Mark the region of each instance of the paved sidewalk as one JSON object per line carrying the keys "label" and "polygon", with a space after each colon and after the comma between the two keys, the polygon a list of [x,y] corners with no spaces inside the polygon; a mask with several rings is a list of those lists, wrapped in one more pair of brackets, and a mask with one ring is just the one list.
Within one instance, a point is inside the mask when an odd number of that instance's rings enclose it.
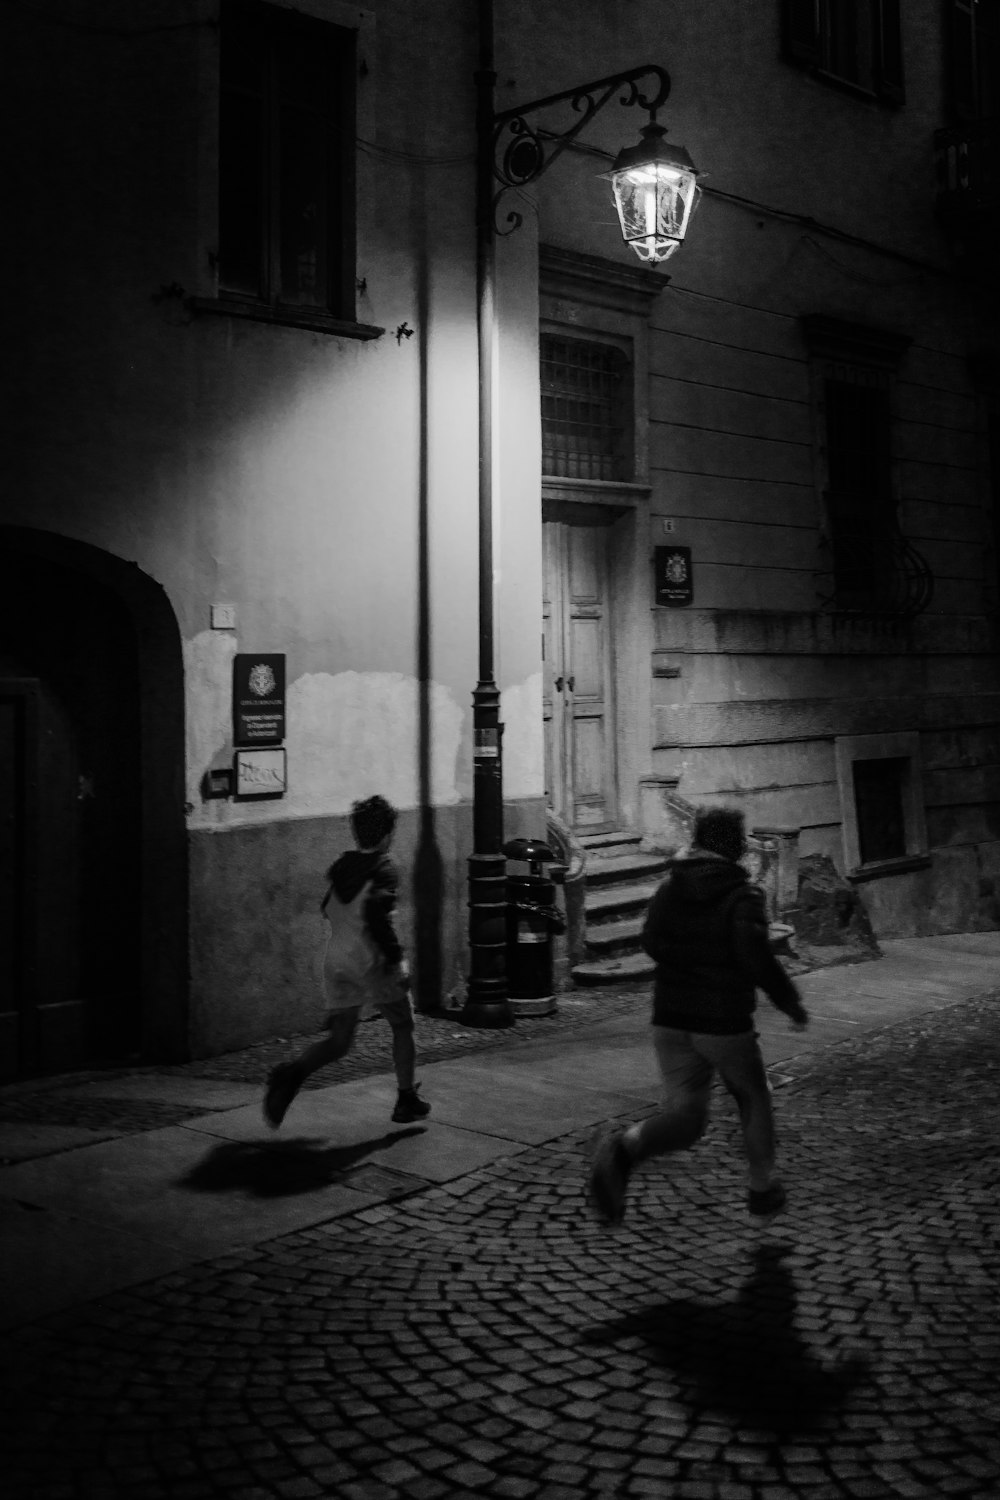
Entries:
{"label": "paved sidewalk", "polygon": [[[618,996],[611,1017],[585,1025],[548,1022],[549,1034],[522,1041],[524,1025],[507,1032],[473,1032],[446,1021],[460,1056],[421,1065],[420,1075],[434,1111],[426,1125],[397,1127],[388,1122],[396,1087],[387,1070],[301,1093],[280,1132],[272,1133],[261,1120],[260,1048],[228,1059],[229,1079],[199,1077],[205,1065],[58,1081],[40,1090],[0,1090],[0,1279],[0,1329],[218,1255],[363,1210],[432,1184],[447,1184],[474,1170],[630,1109],[638,1115],[652,1107],[659,1093],[648,1040],[648,986]],[[784,1018],[763,998],[757,1011],[763,1049],[774,1086],[805,1077],[828,1046],[1000,986],[1000,932],[886,942],[882,960],[815,971],[798,979],[813,1021],[806,1033],[793,1033]],[[384,1028],[375,1022],[366,1039],[370,1065],[388,1060]],[[115,1105],[126,1105],[125,1123],[94,1125]],[[2,1119],[5,1093],[19,1103],[22,1118]]]}
{"label": "paved sidewalk", "polygon": [[[37,1140],[34,1156],[0,1169],[6,1333],[0,1333],[0,1397],[8,1422],[0,1456],[6,1500],[441,1500],[464,1496],[546,1500],[646,1496],[683,1500],[862,1500],[1000,1496],[1000,1388],[999,935],[889,943],[882,961],[803,977],[814,1026],[798,1035],[764,1002],[759,1019],[775,1093],[790,1211],[765,1230],[748,1222],[734,1110],[720,1096],[708,1134],[694,1151],[637,1172],[624,1227],[608,1232],[592,1222],[581,1191],[594,1122],[643,1114],[655,1100],[644,996],[620,997],[605,1020],[523,1040],[515,1031],[421,1068],[435,1110],[426,1126],[392,1127],[390,1076],[380,1073],[302,1095],[277,1136],[260,1122],[258,1082],[185,1069],[66,1081],[0,1098],[65,1109],[62,1128],[73,1129],[72,1100],[97,1120],[99,1089],[186,1112],[183,1120],[64,1149]],[[238,1091],[206,1108],[205,1083]],[[12,1147],[30,1123],[24,1113],[6,1128]]]}

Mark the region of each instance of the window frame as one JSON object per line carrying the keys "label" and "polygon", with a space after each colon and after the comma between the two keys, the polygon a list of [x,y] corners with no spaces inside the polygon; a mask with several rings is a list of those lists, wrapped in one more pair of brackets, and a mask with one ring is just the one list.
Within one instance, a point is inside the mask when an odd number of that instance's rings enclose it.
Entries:
{"label": "window frame", "polygon": [[899,526],[899,482],[894,440],[896,374],[910,341],[910,337],[821,315],[806,315],[800,320],[810,357],[814,427],[814,470],[821,541],[827,549],[833,589],[823,603],[837,611],[882,614],[891,595],[892,561],[886,553],[884,579],[873,570],[871,592],[848,598],[837,568],[838,503],[842,501],[841,516],[849,519],[851,494],[846,490],[834,494],[830,447],[831,434],[829,393],[831,384],[878,391],[884,411],[884,445],[881,452],[874,450],[870,491],[859,492],[857,510],[870,522],[873,500],[877,500],[880,525],[867,527],[877,544],[887,548],[902,535]]}
{"label": "window frame", "polygon": [[[927,867],[931,863],[927,838],[920,734],[916,730],[882,734],[836,737],[834,742],[836,773],[840,802],[844,869],[849,879],[863,881]],[[904,827],[905,852],[897,857],[866,862],[861,859],[861,841],[854,772],[854,763],[896,759],[906,764],[900,788]]]}
{"label": "window frame", "polygon": [[[835,598],[846,608],[876,607],[885,592],[876,553],[881,538],[888,538],[898,526],[898,509],[893,484],[892,408],[889,382],[860,369],[828,367],[822,373],[823,452],[825,457],[824,519],[830,550]],[[852,562],[851,535],[864,542],[872,567],[869,582],[857,582],[857,548]],[[866,445],[834,440],[849,432],[862,433],[867,426],[872,438]],[[838,471],[852,468],[863,469],[855,483],[838,482]],[[849,411],[848,393],[854,394],[853,420],[845,420],[837,405]]]}
{"label": "window frame", "polygon": [[[542,451],[542,481],[557,480],[620,484],[633,482],[635,473],[635,430],[634,415],[635,375],[633,353],[630,340],[604,334],[599,336],[592,331],[557,327],[543,322],[539,331]],[[578,468],[608,465],[620,471],[615,473],[563,473],[545,468],[547,446],[546,437],[546,415],[545,346],[547,340],[565,345],[577,345],[581,351],[606,351],[610,357],[608,374],[620,384],[608,402],[614,419],[605,425],[605,430],[612,434],[614,441],[606,452],[590,453],[566,449],[566,469],[572,468],[572,458],[576,459]],[[576,398],[581,405],[586,402],[586,394]],[[567,390],[563,399],[572,400],[572,396]],[[597,423],[591,429],[597,432]]]}
{"label": "window frame", "polygon": [[[194,311],[221,314],[364,340],[380,337],[386,330],[357,320],[357,135],[362,133],[357,82],[366,69],[360,60],[362,40],[370,26],[369,14],[347,5],[301,0],[295,7],[258,0],[222,0],[216,57],[218,150],[214,246],[208,251],[213,270],[213,295],[191,298]],[[334,248],[324,281],[322,302],[284,301],[273,273],[280,251],[280,220],[273,197],[263,210],[261,259],[262,283],[260,296],[225,286],[220,258],[222,235],[222,178],[221,137],[225,97],[222,48],[228,10],[230,27],[242,13],[250,27],[260,27],[275,36],[311,34],[324,36],[336,75],[330,78],[327,94],[329,144],[327,244]],[[264,106],[270,162],[266,169],[262,147],[261,172],[272,195],[277,185],[273,155],[278,104],[272,71],[271,92]],[[370,113],[370,99],[363,113]]]}
{"label": "window frame", "polygon": [[[653,305],[669,278],[641,266],[616,262],[543,244],[539,246],[539,332],[597,343],[613,344],[627,355],[631,389],[629,394],[631,467],[628,479],[619,481],[578,479],[540,474],[544,513],[555,519],[565,508],[582,505],[610,506],[620,514],[646,502],[650,493],[649,464],[649,323]],[[541,373],[540,346],[537,370]],[[543,461],[539,448],[539,470]]]}
{"label": "window frame", "polygon": [[991,10],[980,0],[945,0],[945,65],[946,103],[950,121],[959,124],[972,124],[996,119],[1000,100],[1000,11],[995,7]]}
{"label": "window frame", "polygon": [[[905,103],[905,85],[900,0],[782,0],[782,52],[785,60],[807,70],[824,82],[860,96],[894,106]],[[864,30],[864,45],[870,61],[870,82],[838,70],[835,57],[836,43],[835,15],[838,9],[845,10],[851,6],[859,35]]]}

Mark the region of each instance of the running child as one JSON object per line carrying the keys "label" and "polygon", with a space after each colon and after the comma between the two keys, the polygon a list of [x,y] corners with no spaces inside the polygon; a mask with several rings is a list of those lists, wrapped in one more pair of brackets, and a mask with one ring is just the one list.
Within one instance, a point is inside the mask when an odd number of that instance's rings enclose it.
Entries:
{"label": "running child", "polygon": [[404,1124],[427,1117],[431,1105],[419,1097],[415,1080],[414,1021],[408,969],[393,919],[399,881],[397,869],[389,854],[397,817],[396,810],[378,794],[352,806],[351,825],[357,847],[340,855],[327,872],[328,888],[320,908],[329,926],[321,980],[329,1009],[325,1025],[327,1036],[271,1071],[263,1104],[264,1119],[276,1129],[308,1076],[349,1053],[359,1021],[380,1012],[392,1028],[392,1056],[399,1091],[391,1120]]}

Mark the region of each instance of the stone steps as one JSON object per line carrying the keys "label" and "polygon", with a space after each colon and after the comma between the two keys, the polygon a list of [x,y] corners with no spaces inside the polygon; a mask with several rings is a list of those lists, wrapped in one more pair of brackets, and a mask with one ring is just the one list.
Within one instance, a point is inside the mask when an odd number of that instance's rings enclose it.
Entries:
{"label": "stone steps", "polygon": [[582,987],[636,982],[652,975],[654,966],[639,946],[639,937],[646,907],[666,869],[665,858],[640,851],[641,836],[628,830],[620,830],[581,838],[586,855],[585,884],[586,958],[571,969],[573,981]]}
{"label": "stone steps", "polygon": [[573,967],[572,974],[575,983],[581,987],[604,986],[633,983],[652,977],[654,970],[653,962],[642,952],[621,954],[581,963]]}

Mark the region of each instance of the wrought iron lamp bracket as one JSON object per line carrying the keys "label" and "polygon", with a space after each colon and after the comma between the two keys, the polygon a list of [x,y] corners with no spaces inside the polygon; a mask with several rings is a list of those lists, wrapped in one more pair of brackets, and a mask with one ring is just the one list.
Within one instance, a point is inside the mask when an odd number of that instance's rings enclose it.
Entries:
{"label": "wrought iron lamp bracket", "polygon": [[[514,209],[507,214],[505,229],[499,222],[499,204],[506,193],[537,181],[619,89],[625,89],[618,102],[626,107],[637,106],[648,111],[652,120],[669,95],[671,80],[666,70],[657,65],[645,65],[536,100],[512,109],[496,112],[493,117],[493,175],[501,185],[491,201],[494,226],[498,234],[509,234],[521,225],[524,217]],[[526,116],[558,103],[569,103],[579,117],[562,133],[542,132],[531,125]]]}

